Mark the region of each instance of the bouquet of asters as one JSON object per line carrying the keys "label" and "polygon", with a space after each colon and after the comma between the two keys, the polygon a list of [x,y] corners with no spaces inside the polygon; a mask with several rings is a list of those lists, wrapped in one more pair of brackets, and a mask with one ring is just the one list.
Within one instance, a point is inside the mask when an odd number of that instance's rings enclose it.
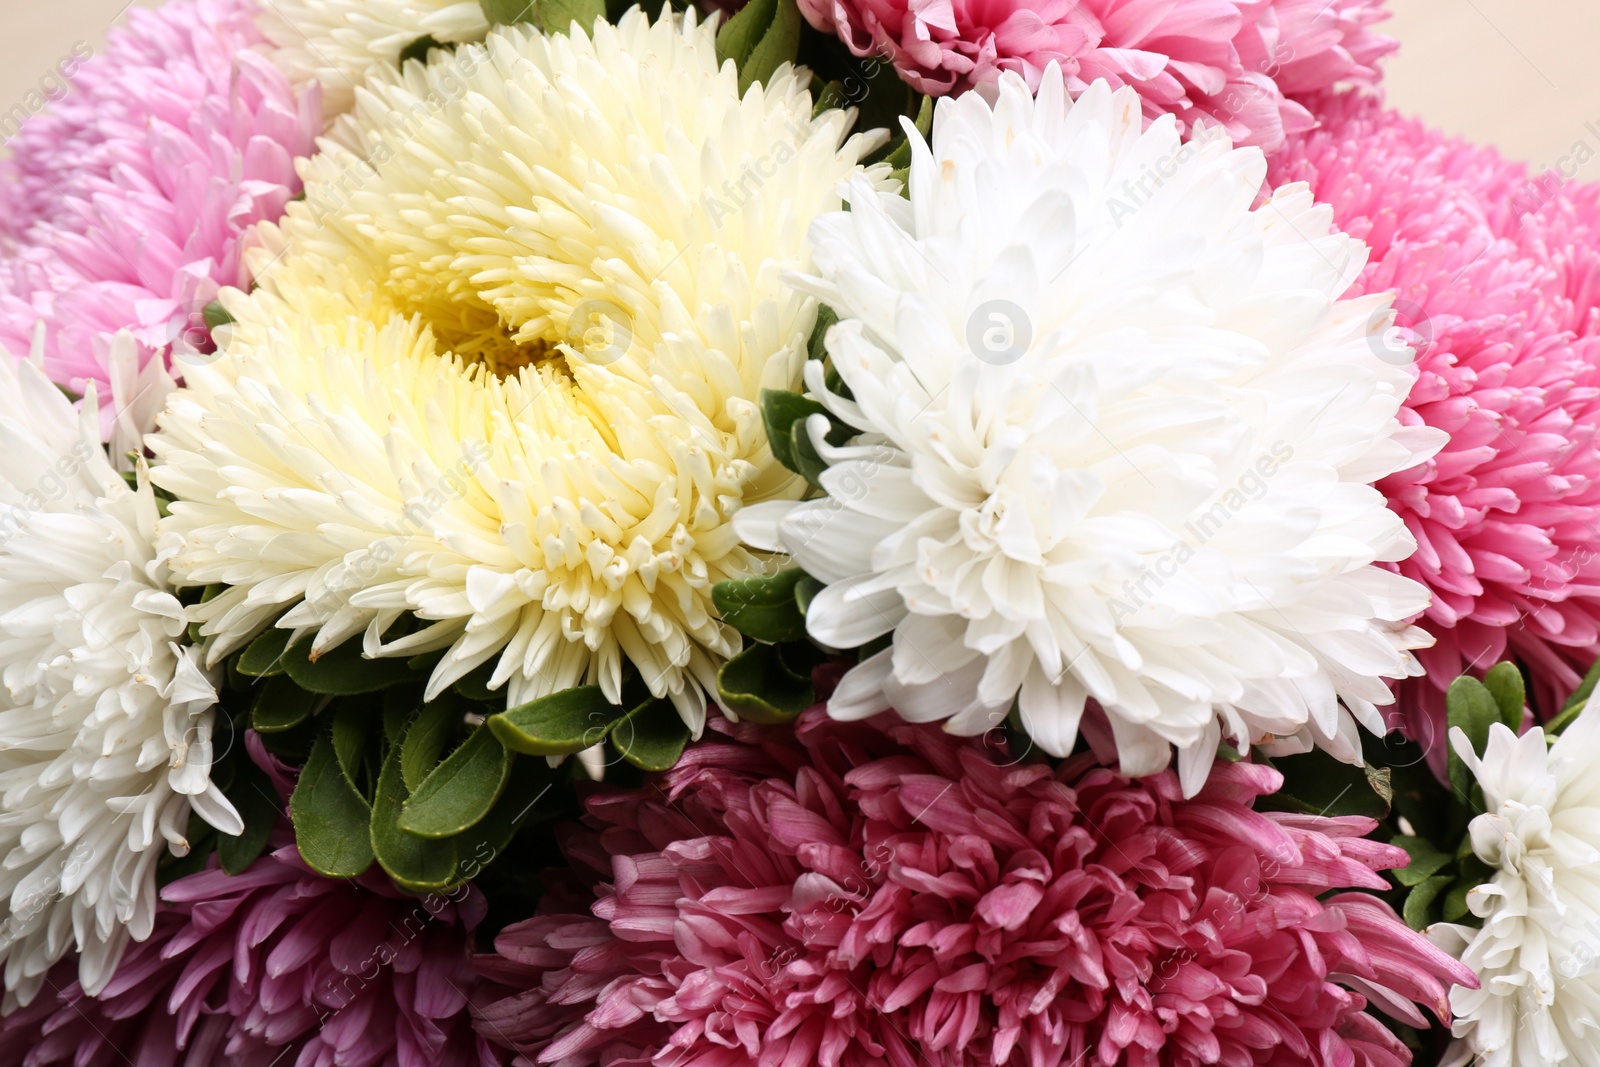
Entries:
{"label": "bouquet of asters", "polygon": [[8,116],[0,215],[0,1062],[35,1067],[1199,1067],[1597,1066],[1600,1056],[1600,625],[1600,190],[1548,180],[1384,108],[1378,0],[671,0],[180,0],[137,10],[32,113]]}

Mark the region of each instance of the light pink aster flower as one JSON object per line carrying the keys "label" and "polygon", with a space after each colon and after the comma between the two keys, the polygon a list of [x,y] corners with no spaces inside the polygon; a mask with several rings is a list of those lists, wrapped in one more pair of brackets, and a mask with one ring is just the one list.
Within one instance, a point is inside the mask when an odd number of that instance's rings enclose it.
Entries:
{"label": "light pink aster flower", "polygon": [[574,872],[557,876],[536,917],[505,929],[477,968],[508,990],[477,1005],[480,1030],[520,1051],[519,1063],[735,1067],[821,1063],[825,1067],[1055,1067],[1059,1065],[1340,1064],[1392,1067],[1410,1062],[1405,1048],[1367,1009],[1370,1002],[1415,1025],[1427,1025],[1418,1003],[1445,1017],[1447,987],[1472,977],[1365,892],[1323,893],[1344,887],[1384,888],[1376,871],[1405,861],[1400,849],[1364,839],[1370,820],[1255,813],[1250,803],[1281,784],[1273,769],[1244,763],[1218,766],[1199,795],[1186,802],[1172,771],[1133,782],[1083,756],[1060,764],[1000,765],[981,743],[885,715],[860,722],[836,723],[815,707],[790,731],[712,719],[711,734],[651,788],[597,793],[588,800],[588,827],[566,842]]}
{"label": "light pink aster flower", "polygon": [[[131,945],[99,998],[84,997],[71,959],[57,966],[41,995],[0,1021],[0,1063],[37,1067],[361,1067],[496,1067],[504,1058],[472,1028],[466,1002],[477,981],[468,964],[469,934],[486,913],[482,895],[470,888],[419,899],[404,896],[381,874],[348,881],[323,878],[304,865],[286,826],[275,833],[272,850],[239,875],[228,876],[215,866],[169,884],[150,939]],[[291,781],[251,734],[250,752],[272,775],[285,796]]]}
{"label": "light pink aster flower", "polygon": [[1430,587],[1434,600],[1420,623],[1438,638],[1434,647],[1417,652],[1428,676],[1404,684],[1399,725],[1425,746],[1438,769],[1445,759],[1443,690],[1457,676],[1515,656],[1533,668],[1536,707],[1546,712],[1559,704],[1600,649],[1600,340],[1596,331],[1600,229],[1594,189],[1539,191],[1523,167],[1387,112],[1376,101],[1340,94],[1319,105],[1323,128],[1290,145],[1273,160],[1269,184],[1308,180],[1317,198],[1332,205],[1338,228],[1367,242],[1372,254],[1355,292],[1395,291],[1400,335],[1393,340],[1397,358],[1409,359],[1401,340],[1414,344],[1419,378],[1402,411],[1401,420],[1443,428],[1451,440],[1433,459],[1378,483],[1417,540],[1418,550],[1396,569]]}
{"label": "light pink aster flower", "polygon": [[1376,83],[1378,59],[1397,47],[1393,40],[1375,33],[1370,26],[1388,16],[1378,0],[893,0],[800,0],[801,11],[815,28],[838,35],[856,55],[885,57],[917,91],[939,96],[996,80],[1005,69],[1019,73],[1034,89],[1049,61],[1060,62],[1071,92],[1082,92],[1096,78],[1106,78],[1114,88],[1130,84],[1141,94],[1148,118],[1172,112],[1186,129],[1199,120],[1224,126],[1236,142],[1274,150],[1288,134],[1312,128],[1311,113],[1290,97],[1346,83]]}
{"label": "light pink aster flower", "polygon": [[[23,357],[39,345],[50,378],[80,394],[89,380],[102,382],[105,434],[112,436],[114,407],[160,385],[160,374],[138,375],[151,358],[206,350],[201,312],[222,286],[249,284],[239,252],[245,230],[262,219],[276,219],[299,189],[293,159],[312,152],[321,110],[314,90],[297,99],[283,75],[252,49],[263,42],[250,0],[178,0],[153,11],[134,7],[101,52],[77,70],[70,93],[27,122],[9,144],[11,154],[0,174],[0,248],[7,256],[0,273],[0,345]],[[110,338],[124,328],[139,342],[137,366],[113,359]],[[152,414],[158,406],[145,397],[140,408]]]}

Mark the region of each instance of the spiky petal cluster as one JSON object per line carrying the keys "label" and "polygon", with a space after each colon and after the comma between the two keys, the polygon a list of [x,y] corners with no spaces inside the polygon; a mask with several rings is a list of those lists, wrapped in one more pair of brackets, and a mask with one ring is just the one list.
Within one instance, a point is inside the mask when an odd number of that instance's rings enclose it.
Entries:
{"label": "spiky petal cluster", "polygon": [[[178,0],[157,10],[131,9],[126,27],[113,31],[103,50],[75,71],[69,93],[22,126],[0,171],[0,244],[9,253],[0,272],[0,345],[20,359],[38,348],[51,379],[81,395],[93,381],[105,410],[101,428],[119,455],[134,447],[159,409],[168,358],[198,358],[210,348],[203,311],[222,285],[246,285],[240,238],[254,222],[277,218],[299,187],[293,160],[310,153],[321,122],[316,93],[296,97],[284,77],[253,49],[265,40],[253,26],[256,5],[249,0]],[[109,339],[123,328],[132,332],[137,348],[113,349]],[[127,410],[124,426],[117,427],[116,413]]]}
{"label": "spiky petal cluster", "polygon": [[1083,756],[1059,766],[999,760],[981,744],[886,716],[860,724],[831,721],[819,706],[790,730],[719,723],[658,786],[599,794],[588,802],[588,830],[567,842],[576,877],[556,880],[536,917],[506,929],[477,967],[511,991],[480,1008],[482,1033],[512,1043],[528,1062],[572,1067],[613,1062],[696,1067],[817,1063],[829,1067],[1139,1065],[1409,1063],[1405,1049],[1367,1009],[1369,998],[1399,1017],[1423,1025],[1417,1002],[1443,1013],[1447,985],[1470,977],[1366,893],[1328,890],[1386,885],[1374,871],[1404,862],[1400,850],[1365,839],[1370,820],[1254,813],[1251,803],[1281,783],[1273,769],[1239,763],[1221,767],[1198,797],[1185,802],[1171,771],[1135,783]]}
{"label": "spiky petal cluster", "polygon": [[1022,75],[1034,89],[1049,62],[1059,63],[1075,96],[1098,78],[1139,92],[1147,118],[1172,113],[1186,130],[1198,121],[1222,125],[1236,141],[1273,150],[1289,135],[1313,128],[1312,116],[1294,96],[1346,83],[1376,83],[1377,61],[1397,44],[1369,28],[1387,16],[1379,0],[1193,0],[1152,4],[1143,0],[953,0],[939,5],[906,0],[801,0],[800,8],[814,27],[838,35],[857,56],[887,58],[918,91],[938,96],[996,80],[1006,70]]}
{"label": "spiky petal cluster", "polygon": [[[712,585],[757,570],[727,520],[744,502],[798,494],[802,484],[773,460],[756,402],[760,389],[795,385],[816,314],[815,301],[782,283],[783,271],[809,267],[805,230],[812,218],[839,205],[838,187],[876,140],[845,136],[851,117],[833,110],[812,118],[813,99],[788,67],[741,97],[732,67],[718,68],[713,38],[689,16],[650,21],[636,9],[588,39],[512,28],[374,83],[342,131],[363,145],[360,155],[330,145],[306,166],[308,192],[260,254],[275,263],[252,294],[227,293],[234,337],[224,357],[191,372],[152,436],[157,483],[178,497],[164,528],[180,543],[172,563],[182,581],[231,587],[197,609],[215,661],[268,624],[316,634],[315,652],[362,633],[368,655],[449,649],[431,679],[434,693],[485,661],[513,703],[587,682],[618,698],[626,664],[698,729],[717,665],[737,649],[738,635],[713,615]],[[431,624],[398,643],[383,634],[406,611]]]}
{"label": "spiky petal cluster", "polygon": [[1308,181],[1341,229],[1370,243],[1373,258],[1355,285],[1361,293],[1395,292],[1400,316],[1396,340],[1414,345],[1417,376],[1401,418],[1449,433],[1440,453],[1379,483],[1420,547],[1397,570],[1429,587],[1433,599],[1421,621],[1438,642],[1418,655],[1429,677],[1405,685],[1402,723],[1444,766],[1444,689],[1452,679],[1516,655],[1531,665],[1541,708],[1557,707],[1600,648],[1600,355],[1595,296],[1597,220],[1593,192],[1575,194],[1530,180],[1523,166],[1505,161],[1493,150],[1450,140],[1369,100],[1341,95],[1318,106],[1324,126],[1275,157],[1270,175],[1277,181]]}
{"label": "spiky petal cluster", "polygon": [[[165,847],[183,854],[191,809],[228,834],[241,831],[239,817],[210,779],[214,690],[185,641],[186,610],[170,589],[154,544],[159,505],[142,471],[134,489],[114,470],[100,442],[92,384],[81,414],[36,367],[0,359],[0,395],[8,398],[0,421],[0,737],[0,957],[5,961],[6,1004],[30,1001],[55,963],[76,947],[82,984],[93,994],[107,983],[127,942],[149,936],[156,913],[156,863]],[[114,344],[132,346],[124,334]]]}
{"label": "spiky petal cluster", "polygon": [[306,869],[285,834],[273,851],[236,877],[214,869],[181,879],[162,891],[170,906],[162,910],[151,938],[129,950],[113,979],[96,999],[87,997],[69,973],[53,973],[50,993],[0,1021],[0,1057],[24,1067],[340,1067],[499,1067],[502,1057],[470,1027],[466,1001],[475,981],[467,965],[466,931],[483,917],[483,898],[464,888],[458,902],[443,897],[403,898],[382,879],[349,883],[323,878]]}
{"label": "spiky petal cluster", "polygon": [[841,446],[822,415],[811,416],[812,443],[828,464],[819,501],[759,503],[735,519],[752,546],[786,552],[827,587],[809,604],[809,633],[828,646],[851,649],[892,634],[892,642],[849,674],[830,704],[835,716],[862,716],[892,705],[906,717],[974,735],[998,725],[1017,702],[1025,729],[1052,755],[1070,754],[1082,720],[1113,731],[1125,774],[1162,769],[1176,744],[1185,785],[1192,793],[1212,765],[1219,737],[1320,746],[1359,762],[1357,720],[1380,733],[1391,679],[1418,671],[1408,651],[1428,638],[1402,623],[1427,605],[1424,587],[1376,565],[1406,558],[1415,544],[1371,482],[1423,460],[1444,436],[1432,428],[1402,429],[1395,416],[1412,380],[1408,367],[1385,360],[1377,335],[1388,320],[1387,297],[1341,298],[1366,261],[1362,244],[1336,232],[1305,186],[1286,186],[1252,209],[1266,169],[1259,150],[1233,148],[1218,134],[1181,145],[1170,116],[1143,130],[1136,93],[1098,83],[1072,104],[1052,66],[1035,101],[1018,75],[1003,74],[995,105],[974,93],[938,103],[931,149],[913,135],[909,201],[856,186],[849,210],[819,219],[812,238],[821,277],[801,281],[841,316],[826,338],[833,367],[850,393],[830,389],[817,362],[806,369],[812,395],[858,435]]}
{"label": "spiky petal cluster", "polygon": [[1456,1046],[1444,1062],[1452,1067],[1471,1063],[1487,1067],[1552,1067],[1564,1064],[1587,1066],[1596,1062],[1595,1030],[1600,1014],[1600,830],[1594,815],[1600,807],[1600,708],[1592,701],[1552,744],[1537,725],[1519,737],[1499,722],[1493,725],[1481,759],[1461,729],[1451,729],[1451,742],[1483,789],[1485,811],[1471,822],[1470,837],[1474,854],[1496,871],[1492,881],[1469,892],[1467,901],[1482,927],[1440,926],[1430,931],[1436,942],[1457,954],[1478,975],[1478,988],[1459,987],[1451,991]]}
{"label": "spiky petal cluster", "polygon": [[274,46],[270,55],[298,88],[319,85],[329,118],[347,112],[354,105],[357,87],[377,68],[397,66],[403,50],[424,37],[440,43],[482,42],[490,27],[480,0],[274,0],[261,8],[258,25]]}

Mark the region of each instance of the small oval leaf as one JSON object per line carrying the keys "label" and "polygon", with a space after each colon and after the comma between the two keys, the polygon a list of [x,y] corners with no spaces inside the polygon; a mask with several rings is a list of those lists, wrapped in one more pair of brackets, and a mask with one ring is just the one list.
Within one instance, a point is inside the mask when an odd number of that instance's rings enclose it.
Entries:
{"label": "small oval leaf", "polygon": [[323,733],[317,739],[291,797],[290,811],[298,848],[306,863],[314,870],[328,877],[349,878],[358,876],[370,866],[374,858],[369,829],[371,811],[366,801],[352,788],[339,768],[330,737]]}
{"label": "small oval leaf", "polygon": [[691,737],[691,730],[683,721],[671,701],[667,699],[654,699],[638,706],[621,719],[611,731],[609,741],[629,763],[645,771],[665,771],[676,765]]}
{"label": "small oval leaf", "polygon": [[283,658],[291,632],[284,629],[272,628],[258,635],[239,656],[236,666],[239,673],[252,677],[271,677],[283,674],[286,669]]}
{"label": "small oval leaf", "polygon": [[564,755],[576,753],[604,741],[610,730],[625,713],[625,709],[609,703],[598,686],[589,685],[576,687],[535,700],[491,717],[486,721],[504,746],[513,751],[531,755]]}
{"label": "small oval leaf", "polygon": [[439,838],[457,835],[474,826],[488,815],[505,788],[514,758],[513,753],[502,745],[491,730],[479,728],[425,778],[404,805],[398,824],[401,830],[424,838]]}

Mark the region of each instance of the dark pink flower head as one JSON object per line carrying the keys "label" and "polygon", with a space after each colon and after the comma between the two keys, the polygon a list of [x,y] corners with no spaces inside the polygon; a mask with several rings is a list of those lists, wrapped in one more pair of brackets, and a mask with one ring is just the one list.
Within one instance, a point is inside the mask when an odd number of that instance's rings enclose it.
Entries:
{"label": "dark pink flower head", "polygon": [[[29,354],[41,322],[44,365],[54,381],[81,393],[89,380],[99,381],[107,434],[111,433],[113,392],[129,405],[140,387],[131,378],[149,358],[206,349],[202,311],[222,286],[248,284],[241,260],[241,239],[253,223],[277,218],[300,187],[293,160],[313,152],[321,108],[315,91],[299,97],[266,57],[252,50],[264,41],[254,23],[258,5],[248,0],[177,0],[156,10],[131,8],[100,54],[73,65],[67,93],[21,125],[0,174],[0,345],[18,357]],[[122,328],[132,332],[140,367],[114,366],[108,339]],[[142,398],[140,417],[159,408],[160,396]]]}
{"label": "dark pink flower head", "polygon": [[839,36],[857,56],[877,55],[891,62],[906,81],[921,92],[939,96],[996,80],[1002,71],[1015,71],[1035,87],[1049,62],[1059,63],[1074,94],[1099,78],[1138,89],[1150,118],[1172,112],[1185,128],[1200,120],[1224,126],[1236,141],[1274,150],[1287,134],[1312,127],[1310,112],[1289,97],[1344,83],[1376,83],[1378,59],[1395,48],[1395,42],[1372,31],[1370,26],[1388,15],[1377,0],[802,0],[801,9],[814,27]]}
{"label": "dark pink flower head", "polygon": [[1472,976],[1405,926],[1376,898],[1356,891],[1317,899],[1331,888],[1385,886],[1375,871],[1405,862],[1401,850],[1364,839],[1370,820],[1255,813],[1249,805],[1281,784],[1273,769],[1248,763],[1218,766],[1200,795],[1186,802],[1172,772],[1133,782],[1085,757],[1062,764],[999,765],[981,743],[884,715],[862,722],[836,723],[815,707],[792,731],[722,722],[653,788],[598,793],[588,801],[588,827],[566,843],[577,877],[560,876],[535,917],[506,929],[477,968],[510,991],[478,1006],[480,1031],[520,1051],[521,1063],[669,1067],[870,1067],[1254,1064],[1400,1065],[1410,1061],[1403,1047],[1367,1009],[1370,998],[1399,1017],[1424,1026],[1418,1002],[1444,1016],[1448,986]]}
{"label": "dark pink flower head", "polygon": [[[286,827],[277,830],[272,850],[240,874],[230,877],[215,866],[167,885],[151,938],[130,946],[100,998],[85,998],[76,982],[76,960],[59,963],[42,996],[0,1021],[0,1063],[37,1067],[375,1067],[496,1067],[503,1058],[471,1025],[466,1003],[477,979],[468,965],[469,934],[486,912],[482,896],[471,888],[423,898],[405,897],[381,873],[350,881],[323,878],[304,865]],[[251,736],[251,752],[283,786],[282,770]]]}
{"label": "dark pink flower head", "polygon": [[1492,150],[1448,139],[1369,100],[1341,95],[1320,104],[1323,128],[1292,144],[1271,163],[1270,182],[1308,181],[1318,199],[1333,205],[1336,226],[1371,245],[1371,259],[1353,292],[1395,291],[1400,331],[1417,347],[1418,380],[1402,411],[1402,421],[1444,430],[1451,439],[1432,460],[1378,483],[1419,542],[1417,552],[1397,569],[1431,588],[1435,599],[1421,621],[1438,643],[1419,653],[1428,677],[1404,684],[1400,726],[1426,746],[1440,769],[1445,756],[1443,690],[1461,672],[1481,672],[1511,654],[1526,660],[1548,691],[1535,694],[1545,709],[1569,692],[1600,649],[1600,343],[1595,326],[1600,237],[1592,192],[1543,187]]}

